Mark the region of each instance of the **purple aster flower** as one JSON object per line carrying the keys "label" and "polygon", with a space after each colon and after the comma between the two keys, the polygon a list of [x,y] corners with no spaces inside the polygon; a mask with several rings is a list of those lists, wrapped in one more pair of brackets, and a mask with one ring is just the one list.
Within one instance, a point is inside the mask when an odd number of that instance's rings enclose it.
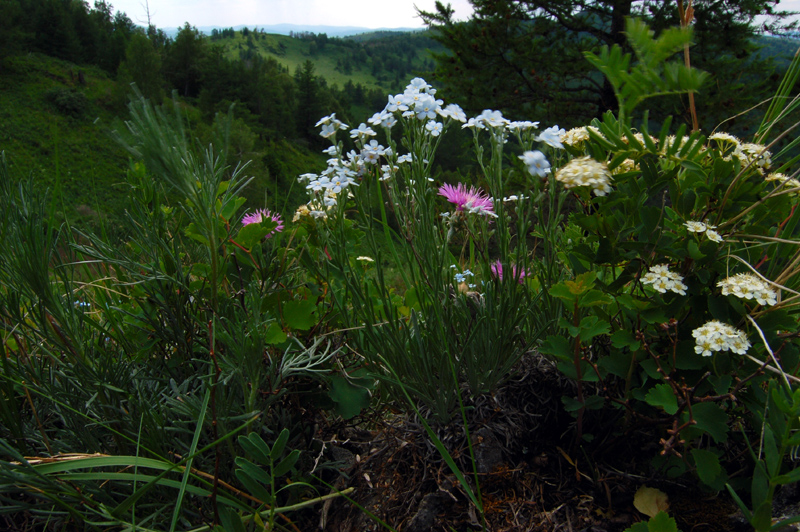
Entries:
{"label": "purple aster flower", "polygon": [[[500,280],[503,281],[503,267],[501,261],[497,260],[490,266],[492,274]],[[518,272],[517,266],[512,264],[512,276],[521,284],[523,283],[526,276],[526,271],[521,267]]]}
{"label": "purple aster flower", "polygon": [[460,183],[456,187],[446,184],[439,188],[438,194],[445,197],[447,201],[456,205],[458,211],[465,211],[480,214],[493,214],[493,206],[492,199],[480,189],[471,186],[468,190],[464,184]]}
{"label": "purple aster flower", "polygon": [[280,215],[273,213],[268,209],[259,209],[252,213],[245,215],[242,219],[242,225],[248,225],[254,223],[260,223],[267,220],[270,220],[278,224],[277,225],[274,230],[267,234],[265,238],[271,238],[274,233],[281,232],[284,228],[283,222]]}

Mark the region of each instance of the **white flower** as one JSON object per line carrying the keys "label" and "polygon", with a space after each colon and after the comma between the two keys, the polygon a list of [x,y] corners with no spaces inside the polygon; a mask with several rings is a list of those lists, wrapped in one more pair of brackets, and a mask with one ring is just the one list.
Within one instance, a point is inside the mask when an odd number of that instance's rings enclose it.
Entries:
{"label": "white flower", "polygon": [[649,272],[644,275],[641,280],[643,284],[651,284],[659,293],[666,293],[668,290],[681,295],[686,295],[685,291],[687,287],[683,282],[683,277],[674,272],[670,271],[667,264],[662,264],[649,267]]}
{"label": "white flower", "polygon": [[410,153],[399,156],[397,159],[397,163],[399,164],[408,162],[408,163],[412,162],[413,158],[411,154]]}
{"label": "white flower", "polygon": [[719,282],[717,286],[722,288],[722,295],[733,295],[741,299],[754,299],[761,305],[771,306],[777,304],[777,293],[772,289],[768,283],[753,274],[745,273],[740,273]]}
{"label": "white flower", "polygon": [[514,131],[523,131],[531,129],[535,129],[539,127],[539,122],[523,121],[513,121],[507,124],[507,129]]}
{"label": "white flower", "polygon": [[442,133],[443,127],[442,123],[438,122],[427,122],[425,125],[426,130],[428,131],[431,136],[437,137]]}
{"label": "white flower", "polygon": [[690,232],[701,233],[705,232],[708,229],[705,223],[697,221],[689,221],[684,223],[684,225]]}
{"label": "white flower", "polygon": [[444,109],[439,111],[440,115],[447,118],[448,117],[463,123],[466,122],[466,115],[462,109],[456,104],[448,104]]}
{"label": "white flower", "polygon": [[319,120],[315,125],[315,127],[318,127],[324,124],[329,124],[332,122],[331,121],[335,120],[335,113],[332,114],[324,117]]}
{"label": "white flower", "polygon": [[486,109],[475,119],[480,121],[487,126],[493,127],[497,128],[504,127],[509,121],[503,117],[501,111],[495,111]]}
{"label": "white flower", "polygon": [[692,334],[696,341],[695,352],[704,356],[711,356],[714,352],[725,351],[729,350],[737,354],[745,354],[751,345],[744,332],[733,327],[716,320],[713,320],[694,330]]}
{"label": "white flower", "polygon": [[550,165],[543,153],[537,150],[524,152],[522,156],[519,157],[527,167],[528,170],[531,175],[535,175],[541,177],[545,177],[551,170]]}
{"label": "white flower", "polygon": [[320,135],[325,138],[328,138],[335,134],[336,130],[336,128],[334,124],[326,123],[324,125],[323,123],[321,130]]}
{"label": "white flower", "polygon": [[603,196],[611,191],[610,183],[611,179],[611,175],[606,164],[601,162],[596,161],[590,157],[586,156],[572,160],[556,172],[555,176],[556,180],[562,182],[567,189],[582,186],[590,186],[596,196]]}
{"label": "white flower", "polygon": [[710,240],[716,243],[720,243],[724,241],[722,237],[715,231],[711,229],[707,229],[705,233],[706,237]]}
{"label": "white flower", "polygon": [[375,131],[364,123],[361,123],[358,128],[351,130],[350,137],[354,139],[359,138],[364,138],[368,136],[376,136]]}
{"label": "white flower", "polygon": [[391,94],[388,98],[388,102],[385,108],[385,110],[391,113],[399,111],[403,112],[408,110],[408,105],[403,95],[397,95],[393,96]]}
{"label": "white flower", "polygon": [[563,146],[561,142],[561,136],[565,134],[565,130],[555,125],[544,130],[541,134],[536,137],[536,141],[542,142],[554,148],[563,149]]}
{"label": "white flower", "polygon": [[374,259],[370,258],[372,257],[364,256],[360,256],[356,258],[357,261],[368,262],[374,262]]}

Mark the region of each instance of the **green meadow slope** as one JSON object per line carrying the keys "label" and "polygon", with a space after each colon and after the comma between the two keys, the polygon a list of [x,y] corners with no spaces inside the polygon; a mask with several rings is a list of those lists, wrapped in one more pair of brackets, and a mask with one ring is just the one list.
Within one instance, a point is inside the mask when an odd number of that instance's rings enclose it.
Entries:
{"label": "green meadow slope", "polygon": [[109,135],[112,123],[121,110],[115,82],[101,69],[94,67],[79,67],[71,63],[40,54],[32,53],[6,59],[0,81],[0,150],[5,152],[11,175],[18,178],[30,177],[64,200],[56,207],[71,219],[97,223],[101,217],[114,216],[121,211],[125,201],[124,192],[117,186],[124,178],[129,158]]}

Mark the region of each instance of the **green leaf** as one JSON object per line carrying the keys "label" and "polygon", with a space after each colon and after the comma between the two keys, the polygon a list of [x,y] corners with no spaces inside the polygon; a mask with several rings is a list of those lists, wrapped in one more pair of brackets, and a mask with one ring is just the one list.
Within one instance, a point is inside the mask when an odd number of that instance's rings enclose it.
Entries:
{"label": "green leaf", "polygon": [[613,333],[610,338],[612,345],[616,348],[628,348],[633,351],[639,350],[640,345],[640,341],[636,339],[630,331],[622,329]]}
{"label": "green leaf", "polygon": [[192,221],[187,227],[184,232],[188,237],[193,239],[207,246],[210,244],[207,238],[200,230],[196,224]]}
{"label": "green leaf", "polygon": [[246,436],[240,436],[238,439],[239,444],[246,452],[260,463],[266,465],[270,463],[270,448],[257,433],[254,432]]}
{"label": "green leaf", "polygon": [[648,521],[648,528],[649,532],[678,532],[676,521],[665,512],[661,511]]}
{"label": "green leaf", "polygon": [[551,355],[559,359],[560,359],[572,362],[572,351],[570,342],[566,337],[552,335],[547,337],[547,338],[540,348],[541,354]]}
{"label": "green leaf", "polygon": [[710,486],[714,485],[715,480],[719,477],[722,472],[718,456],[714,453],[710,451],[699,449],[692,449],[691,453],[697,468],[697,473],[701,481]]}
{"label": "green leaf", "polygon": [[622,378],[626,378],[629,371],[634,353],[629,351],[613,351],[610,355],[602,357],[597,362],[598,367],[607,371],[607,372]]}
{"label": "green leaf", "polygon": [[317,322],[315,315],[317,308],[313,302],[308,300],[293,300],[285,303],[283,307],[283,317],[286,323],[290,328],[298,330],[307,330],[314,326]]}
{"label": "green leaf", "polygon": [[647,394],[645,399],[647,403],[653,406],[663,408],[666,413],[671,415],[676,413],[678,410],[677,400],[671,387],[664,382],[653,387]]}
{"label": "green leaf", "polygon": [[368,407],[371,400],[371,396],[368,387],[372,382],[368,379],[356,379],[352,382],[339,375],[335,375],[330,378],[331,386],[329,397],[337,404],[336,412],[346,420],[350,419],[357,415],[364,409]]}
{"label": "green leaf", "polygon": [[270,453],[270,458],[274,461],[278,459],[283,453],[287,442],[289,437],[289,430],[285,427],[280,433],[275,441],[272,446]]}
{"label": "green leaf", "polygon": [[225,506],[219,507],[220,522],[225,532],[247,532],[240,516],[232,509]]}
{"label": "green leaf", "polygon": [[237,467],[252,479],[264,485],[270,485],[272,481],[272,477],[259,466],[242,457],[238,457],[234,460]]}
{"label": "green leaf", "polygon": [[300,449],[295,449],[284,458],[279,464],[275,466],[273,473],[276,478],[282,476],[290,471],[297,461],[300,455]]}
{"label": "green leaf", "polygon": [[579,307],[583,308],[601,305],[608,305],[613,303],[613,299],[608,295],[598,290],[591,290],[581,298],[579,302]]}
{"label": "green leaf", "polygon": [[220,213],[220,216],[227,222],[233,219],[235,214],[244,203],[246,203],[246,198],[238,197],[235,200],[227,202],[224,207]]}
{"label": "green leaf", "polygon": [[587,341],[599,335],[608,333],[610,329],[610,324],[604,320],[600,320],[597,316],[585,316],[580,323],[580,336],[583,341]]}
{"label": "green leaf", "polygon": [[[718,444],[727,441],[728,426],[727,428],[728,415],[720,407],[713,403],[707,402],[693,405],[692,410],[693,416],[696,423],[695,427],[711,435]],[[688,415],[685,413],[683,417],[688,419]]]}
{"label": "green leaf", "polygon": [[263,338],[264,342],[270,345],[277,345],[281,344],[285,342],[287,338],[287,334],[281,329],[280,325],[276,322],[272,322],[269,326],[264,334]]}
{"label": "green leaf", "polygon": [[251,495],[263,503],[269,505],[272,503],[272,497],[270,492],[260,483],[255,480],[242,469],[238,469],[234,472],[237,478],[244,486],[249,493]]}
{"label": "green leaf", "polygon": [[697,243],[694,239],[689,239],[687,246],[690,257],[694,260],[700,260],[706,256],[701,252]]}
{"label": "green leaf", "polygon": [[[271,221],[263,223],[253,223],[243,226],[237,235],[235,239],[236,242],[247,250],[252,250],[254,246],[258,243],[278,225],[274,222]],[[272,228],[268,226],[272,224]]]}
{"label": "green leaf", "polygon": [[576,399],[565,395],[560,398],[567,412],[576,412],[585,406],[584,404]]}

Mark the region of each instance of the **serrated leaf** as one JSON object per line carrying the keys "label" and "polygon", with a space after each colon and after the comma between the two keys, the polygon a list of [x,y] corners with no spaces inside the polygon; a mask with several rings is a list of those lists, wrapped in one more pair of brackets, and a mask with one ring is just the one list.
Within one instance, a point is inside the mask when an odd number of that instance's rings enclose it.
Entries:
{"label": "serrated leaf", "polygon": [[278,323],[274,322],[269,325],[263,337],[264,342],[270,345],[277,345],[281,344],[285,342],[287,338],[287,334],[283,331]]}
{"label": "serrated leaf", "polygon": [[[252,250],[254,246],[258,243],[273,230],[278,226],[275,222],[271,221],[267,223],[253,223],[246,225],[240,230],[235,239],[236,242],[247,250]],[[268,224],[272,224],[271,228]]]}
{"label": "serrated leaf", "polygon": [[699,449],[692,449],[691,453],[696,465],[699,479],[711,487],[722,471],[717,455],[710,451]]}
{"label": "serrated leaf", "polygon": [[595,316],[585,316],[580,323],[580,336],[582,341],[587,341],[599,335],[608,333],[610,326],[608,322],[599,320],[599,318]]}
{"label": "serrated leaf", "polygon": [[357,415],[364,409],[368,407],[371,400],[371,396],[366,385],[371,383],[365,379],[359,379],[355,382],[352,382],[339,375],[335,375],[330,378],[331,386],[329,397],[337,404],[336,412],[345,420],[350,419]]}
{"label": "serrated leaf", "polygon": [[[695,427],[711,435],[718,444],[727,441],[728,428],[727,424],[728,416],[720,407],[713,403],[706,402],[693,405],[692,410],[693,416],[696,423]],[[685,413],[684,418],[688,417]]]}
{"label": "serrated leaf", "polygon": [[559,359],[568,361],[572,360],[570,343],[568,339],[561,336],[550,335],[547,338],[540,348],[541,354],[551,355]]}
{"label": "serrated leaf", "polygon": [[648,528],[649,532],[679,532],[678,530],[676,521],[667,514],[666,511],[661,511],[651,518],[648,522]]}
{"label": "serrated leaf", "polygon": [[316,313],[316,306],[312,301],[306,300],[295,300],[286,302],[283,306],[283,317],[287,325],[293,329],[300,330],[307,330],[314,326],[317,322],[315,315]]}
{"label": "serrated leaf", "polygon": [[579,307],[584,308],[594,306],[611,304],[613,300],[610,296],[598,290],[590,290],[579,300]]}
{"label": "serrated leaf", "polygon": [[626,347],[634,351],[638,350],[640,346],[640,341],[636,339],[630,331],[624,329],[614,332],[610,337],[611,343],[616,348],[624,348]]}
{"label": "serrated leaf", "polygon": [[677,400],[671,387],[664,382],[653,387],[647,394],[645,399],[647,403],[653,406],[663,408],[666,413],[671,415],[676,413],[678,410]]}
{"label": "serrated leaf", "polygon": [[641,486],[634,495],[634,507],[640,512],[652,518],[660,512],[665,512],[669,509],[668,497],[665,493],[655,488],[651,488],[646,486]]}

